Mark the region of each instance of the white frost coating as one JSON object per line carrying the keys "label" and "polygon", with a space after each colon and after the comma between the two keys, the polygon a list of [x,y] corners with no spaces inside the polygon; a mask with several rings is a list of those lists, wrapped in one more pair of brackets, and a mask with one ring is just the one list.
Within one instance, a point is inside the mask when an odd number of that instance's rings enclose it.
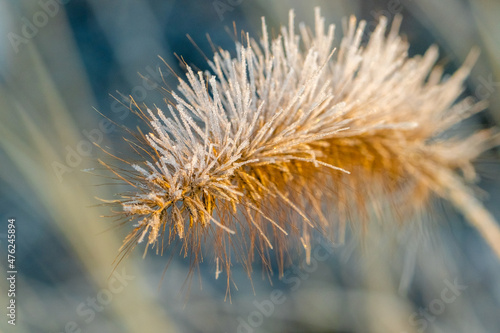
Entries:
{"label": "white frost coating", "polygon": [[[265,235],[263,226],[254,221],[249,209],[258,213],[278,231],[287,234],[286,230],[246,199],[235,178],[242,169],[266,165],[281,167],[286,163],[305,162],[319,168],[326,167],[347,174],[351,172],[321,160],[326,154],[322,147],[334,146],[333,138],[352,139],[352,145],[373,134],[382,134],[384,145],[373,143],[377,158],[399,156],[411,143],[413,151],[424,151],[434,155],[443,168],[466,168],[476,152],[485,150],[487,139],[482,137],[471,149],[461,144],[460,149],[445,149],[447,145],[427,145],[428,141],[462,119],[478,110],[469,98],[455,103],[463,89],[463,83],[478,55],[474,51],[462,67],[446,80],[442,80],[441,69],[434,66],[438,57],[437,47],[432,47],[421,57],[408,58],[408,44],[398,36],[400,18],[396,17],[387,35],[387,20],[382,18],[366,45],[361,47],[366,21],[357,22],[354,17],[344,23],[344,36],[337,51],[333,48],[334,26],[325,27],[325,21],[316,8],[314,34],[301,24],[298,35],[294,30],[294,14],[290,11],[289,26],[281,28],[281,35],[270,41],[264,19],[262,23],[263,35],[260,42],[249,38],[236,45],[236,57],[220,49],[209,63],[212,72],[195,72],[188,66],[185,80],[180,78],[177,91],[172,92],[172,105],[168,105],[168,118],[161,109],[147,110],[152,130],[146,134],[146,141],[158,155],[154,160],[131,166],[138,173],[136,191],[122,202],[124,212],[149,220],[140,231],[139,242],[150,229],[148,245],[156,241],[161,223],[174,225],[177,236],[185,239],[184,217],[210,221],[217,227],[229,233],[236,232],[223,222],[212,218],[213,201],[206,199],[209,195],[218,200],[226,201],[248,213],[247,222],[255,227],[269,248],[274,247]],[[310,252],[309,222],[305,214],[278,189],[273,188],[271,196],[279,197],[304,218],[301,241]],[[410,164],[405,171],[421,183],[420,165],[413,167],[414,156],[401,162]],[[429,187],[432,191],[435,180],[428,176]],[[169,221],[164,215],[166,208],[170,209]],[[430,163],[424,166],[430,170],[435,166]],[[445,155],[449,150],[459,153]],[[322,205],[312,200],[311,205]],[[319,219],[326,220],[319,212]],[[261,195],[255,190],[254,197]]]}

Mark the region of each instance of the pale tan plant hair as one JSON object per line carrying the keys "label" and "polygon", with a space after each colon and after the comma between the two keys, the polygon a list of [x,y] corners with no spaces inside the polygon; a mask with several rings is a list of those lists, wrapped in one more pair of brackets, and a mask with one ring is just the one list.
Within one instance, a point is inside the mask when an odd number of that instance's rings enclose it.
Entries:
{"label": "pale tan plant hair", "polygon": [[170,117],[161,110],[135,105],[137,114],[147,123],[148,133],[128,131],[136,138],[128,144],[139,157],[139,162],[107,152],[126,166],[118,168],[101,161],[119,179],[130,185],[131,190],[115,201],[125,222],[135,221],[136,225],[125,240],[122,250],[126,253],[142,241],[161,250],[168,244],[179,242],[184,256],[189,256],[194,266],[202,260],[208,247],[216,265],[216,277],[223,269],[229,283],[233,255],[251,274],[255,253],[261,256],[265,268],[271,271],[270,254],[275,253],[281,274],[291,251],[302,245],[309,261],[313,229],[342,241],[347,222],[362,226],[367,220],[388,218],[403,222],[424,209],[431,196],[436,195],[452,202],[480,232],[500,257],[500,231],[494,219],[475,197],[467,184],[477,178],[471,161],[498,141],[492,130],[479,131],[467,137],[448,137],[441,135],[452,126],[484,108],[484,104],[469,98],[458,100],[477,54],[474,50],[462,67],[449,78],[442,79],[442,68],[435,65],[438,57],[437,47],[433,46],[422,56],[408,57],[408,43],[398,35],[400,18],[395,19],[391,29],[387,32],[387,20],[383,17],[366,45],[362,45],[366,23],[352,18],[344,23],[344,35],[338,49],[334,49],[334,25],[326,26],[317,8],[314,33],[301,23],[300,34],[295,33],[294,14],[291,10],[288,28],[282,27],[280,35],[270,41],[264,19],[262,23],[263,35],[259,42],[247,36],[242,43],[236,42],[236,57],[220,49],[209,63],[212,73],[194,72],[188,65],[186,79],[179,78],[179,85],[167,107]]}

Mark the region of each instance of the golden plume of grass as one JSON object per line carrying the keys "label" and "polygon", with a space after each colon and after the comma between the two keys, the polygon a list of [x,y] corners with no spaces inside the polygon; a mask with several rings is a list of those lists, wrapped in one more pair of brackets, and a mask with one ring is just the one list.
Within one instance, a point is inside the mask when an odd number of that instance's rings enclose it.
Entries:
{"label": "golden plume of grass", "polygon": [[212,73],[194,72],[188,65],[186,79],[179,78],[178,90],[171,92],[173,99],[167,107],[171,117],[158,108],[153,110],[135,105],[135,113],[149,126],[147,131],[128,131],[134,140],[129,140],[130,149],[138,155],[134,160],[107,152],[121,163],[120,167],[101,161],[116,177],[131,187],[114,202],[124,223],[136,221],[122,248],[124,254],[143,241],[160,251],[167,245],[180,244],[183,256],[189,256],[193,266],[203,260],[205,243],[211,248],[218,274],[224,269],[229,285],[232,254],[250,273],[256,252],[260,255],[266,269],[271,270],[270,254],[275,253],[281,273],[291,250],[302,244],[309,260],[311,244],[311,232],[315,229],[342,240],[347,221],[356,226],[375,216],[380,220],[389,215],[402,222],[425,208],[430,196],[436,195],[451,201],[481,233],[500,257],[500,231],[494,219],[483,207],[466,184],[476,178],[472,163],[475,157],[495,144],[496,137],[491,130],[480,131],[466,138],[444,136],[442,132],[485,107],[469,98],[459,99],[466,78],[477,56],[475,50],[458,71],[444,81],[441,67],[435,65],[438,54],[436,47],[432,47],[422,56],[408,58],[408,43],[398,35],[400,18],[396,18],[389,32],[383,17],[366,45],[362,45],[366,23],[352,18],[344,23],[344,35],[338,49],[334,49],[334,25],[326,26],[317,8],[314,31],[300,24],[300,34],[295,33],[294,14],[290,12],[289,26],[271,40],[263,19],[263,37],[258,41],[246,36],[244,43],[236,43],[236,57],[220,49],[209,63]]}

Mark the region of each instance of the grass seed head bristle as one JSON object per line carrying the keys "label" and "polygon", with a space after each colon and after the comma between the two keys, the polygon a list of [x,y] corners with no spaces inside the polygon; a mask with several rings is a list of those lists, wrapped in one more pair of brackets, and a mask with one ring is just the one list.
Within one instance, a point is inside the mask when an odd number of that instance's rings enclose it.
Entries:
{"label": "grass seed head bristle", "polygon": [[210,62],[211,73],[194,72],[188,65],[185,79],[179,78],[179,85],[166,109],[139,109],[138,113],[151,129],[146,134],[138,133],[131,147],[140,157],[138,162],[130,163],[125,170],[112,170],[118,177],[132,186],[131,192],[122,195],[119,205],[125,218],[139,222],[125,241],[124,251],[143,241],[149,246],[158,246],[175,241],[182,243],[182,252],[196,264],[203,259],[202,250],[205,243],[211,249],[217,264],[217,277],[222,270],[230,281],[231,252],[250,272],[256,249],[261,256],[266,267],[270,269],[269,254],[272,249],[276,254],[281,274],[287,253],[298,244],[302,243],[309,261],[312,230],[342,236],[349,216],[352,223],[364,223],[373,210],[388,211],[403,218],[418,212],[433,193],[453,201],[457,195],[449,196],[454,191],[467,191],[457,169],[473,174],[471,160],[490,145],[491,133],[486,131],[473,135],[468,139],[443,139],[440,134],[481,108],[470,99],[456,100],[463,90],[463,84],[478,54],[474,50],[462,68],[446,80],[441,79],[442,69],[435,66],[438,55],[437,48],[433,46],[422,56],[408,58],[408,43],[398,36],[400,17],[396,18],[391,29],[387,33],[387,20],[383,17],[366,45],[361,45],[365,24],[352,17],[346,24],[338,49],[334,49],[334,25],[326,26],[317,8],[315,34],[302,26],[298,35],[294,29],[294,14],[290,12],[289,28],[282,27],[280,35],[271,40],[263,19],[263,35],[260,41],[248,38],[244,44],[236,43],[236,57],[220,49]]}

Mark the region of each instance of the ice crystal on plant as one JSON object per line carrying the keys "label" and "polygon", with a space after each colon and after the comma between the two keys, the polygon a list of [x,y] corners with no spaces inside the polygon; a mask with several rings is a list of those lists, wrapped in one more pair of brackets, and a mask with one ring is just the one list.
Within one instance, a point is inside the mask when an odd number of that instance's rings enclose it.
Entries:
{"label": "ice crystal on plant", "polygon": [[309,259],[312,229],[342,239],[347,220],[354,224],[366,222],[377,213],[403,220],[423,209],[430,195],[440,196],[453,202],[483,234],[499,254],[498,228],[491,216],[472,195],[465,182],[474,180],[473,159],[492,145],[494,136],[489,130],[478,132],[465,139],[452,138],[444,139],[440,134],[483,107],[468,97],[456,102],[478,52],[473,52],[462,67],[448,79],[442,79],[442,68],[435,65],[438,55],[437,48],[433,46],[422,56],[408,57],[408,43],[398,35],[400,19],[396,18],[389,32],[383,17],[366,45],[361,44],[366,23],[352,18],[344,23],[344,34],[338,49],[334,48],[334,25],[326,26],[317,8],[314,33],[301,23],[299,33],[295,33],[294,14],[290,12],[289,27],[281,27],[281,34],[270,40],[264,19],[262,23],[263,35],[259,41],[248,37],[236,45],[236,57],[220,49],[209,63],[212,72],[194,72],[188,65],[185,79],[179,78],[179,85],[166,109],[138,108],[137,114],[150,126],[147,134],[138,133],[130,146],[141,158],[126,170],[109,168],[132,188],[117,201],[126,220],[139,221],[121,248],[126,252],[142,241],[158,249],[174,242],[180,242],[184,256],[190,256],[193,264],[199,264],[208,248],[217,266],[217,277],[224,270],[229,283],[232,257],[243,264],[250,274],[256,251],[260,255],[265,267],[270,270],[270,254],[274,251],[281,271],[291,249],[301,242]]}

